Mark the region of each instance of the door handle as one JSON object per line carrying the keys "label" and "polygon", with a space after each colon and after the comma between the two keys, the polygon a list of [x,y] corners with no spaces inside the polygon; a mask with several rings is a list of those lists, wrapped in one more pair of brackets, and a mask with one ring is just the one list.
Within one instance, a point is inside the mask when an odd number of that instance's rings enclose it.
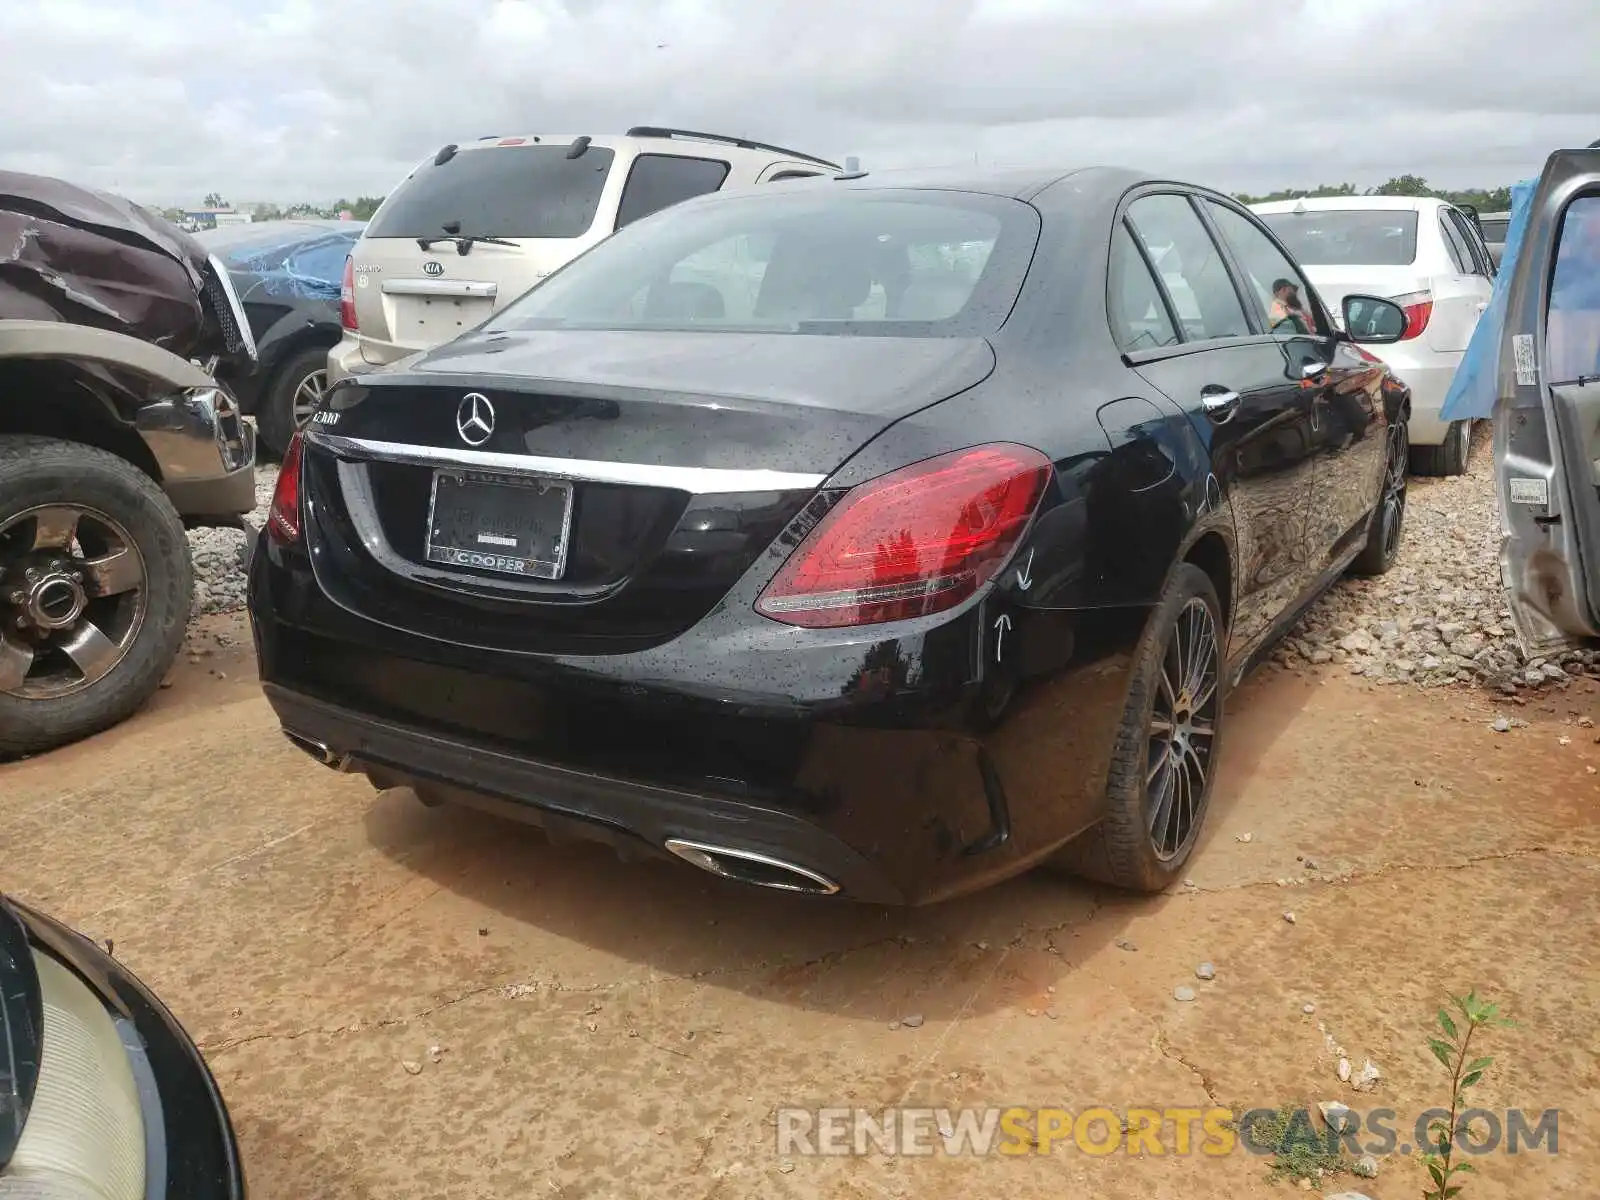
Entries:
{"label": "door handle", "polygon": [[1328,370],[1331,364],[1314,358],[1303,363],[1301,367],[1301,378],[1307,380],[1316,378]]}
{"label": "door handle", "polygon": [[1202,389],[1201,400],[1203,409],[1208,418],[1217,424],[1223,424],[1232,419],[1240,406],[1241,398],[1240,393],[1214,384]]}

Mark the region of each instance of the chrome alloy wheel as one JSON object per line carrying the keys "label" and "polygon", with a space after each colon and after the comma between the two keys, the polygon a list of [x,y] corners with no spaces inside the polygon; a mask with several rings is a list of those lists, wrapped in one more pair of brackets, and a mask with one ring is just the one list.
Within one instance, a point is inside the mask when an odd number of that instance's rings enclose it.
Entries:
{"label": "chrome alloy wheel", "polygon": [[1217,623],[1209,606],[1199,597],[1191,597],[1177,615],[1162,658],[1148,731],[1146,802],[1150,842],[1158,858],[1168,862],[1186,851],[1201,824],[1212,763],[1220,698],[1220,659]]}
{"label": "chrome alloy wheel", "polygon": [[102,679],[120,663],[140,633],[148,605],[146,568],[140,552],[126,528],[105,514],[83,506],[54,504],[30,508],[0,524],[0,692],[26,699],[53,699],[78,693]]}
{"label": "chrome alloy wheel", "polygon": [[295,389],[292,400],[292,416],[294,428],[299,430],[309,423],[313,413],[320,404],[327,390],[327,375],[325,369],[312,371],[303,378]]}

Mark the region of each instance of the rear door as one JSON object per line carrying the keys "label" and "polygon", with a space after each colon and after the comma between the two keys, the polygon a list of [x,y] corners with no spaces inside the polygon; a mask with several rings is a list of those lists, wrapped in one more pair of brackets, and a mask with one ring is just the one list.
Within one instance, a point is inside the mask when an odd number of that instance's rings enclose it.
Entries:
{"label": "rear door", "polygon": [[1501,578],[1519,635],[1530,654],[1540,654],[1600,635],[1600,414],[1600,149],[1558,151],[1548,160],[1531,202],[1528,225],[1509,282],[1505,322],[1501,337],[1498,398],[1494,413],[1496,474],[1502,523]]}
{"label": "rear door", "polygon": [[573,158],[571,143],[533,143],[531,139],[509,138],[466,146],[427,160],[393,191],[374,216],[354,252],[356,312],[364,357],[377,366],[450,340],[473,327],[610,232],[622,182],[612,180],[615,151],[593,144]]}
{"label": "rear door", "polygon": [[[1266,333],[1239,292],[1229,266],[1188,194],[1161,192],[1139,196],[1127,206],[1124,225],[1113,233],[1111,304],[1129,363],[1184,412],[1209,451],[1213,473],[1232,506],[1240,558],[1237,602],[1230,628],[1230,654],[1256,641],[1302,590],[1307,566],[1305,535],[1313,472],[1312,393],[1302,388],[1280,342]],[[1160,307],[1157,321],[1136,319],[1154,307],[1135,292],[1147,263],[1154,266]]]}

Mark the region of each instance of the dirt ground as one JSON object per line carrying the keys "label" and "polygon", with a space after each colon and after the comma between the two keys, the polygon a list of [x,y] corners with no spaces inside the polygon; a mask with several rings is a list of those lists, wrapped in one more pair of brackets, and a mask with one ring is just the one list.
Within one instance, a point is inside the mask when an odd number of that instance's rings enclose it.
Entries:
{"label": "dirt ground", "polygon": [[[1558,1154],[1487,1155],[1462,1197],[1591,1195],[1600,1160],[1600,982],[1593,925],[1600,870],[1600,775],[1595,684],[1581,679],[1519,707],[1473,691],[1373,687],[1338,673],[1259,672],[1233,697],[1225,763],[1189,886],[1157,898],[1124,897],[1038,874],[932,910],[886,911],[739,889],[675,865],[622,865],[601,848],[551,848],[538,833],[473,812],[433,809],[321,768],[284,741],[258,692],[243,618],[210,617],[149,711],[87,744],[0,768],[0,886],[102,939],[165,998],[203,1047],[230,1105],[256,1198],[359,1197],[1241,1197],[1298,1194],[1254,1155],[1088,1155],[1069,1144],[1044,1157],[780,1157],[773,1124],[778,1106],[1268,1107],[1330,1099],[1395,1109],[1402,1132],[1448,1089],[1425,1044],[1432,1012],[1445,995],[1474,987],[1503,1003],[1518,1023],[1485,1046],[1498,1060],[1476,1095],[1483,1107],[1561,1108]],[[1374,1181],[1341,1176],[1323,1185],[1384,1200],[1421,1194],[1417,1159],[1394,1153]],[[1340,1083],[1330,1040],[1383,1073],[1370,1095]],[[1487,727],[1498,710],[1528,723],[1501,735]],[[1216,964],[1214,982],[1194,978],[1202,959]]]}

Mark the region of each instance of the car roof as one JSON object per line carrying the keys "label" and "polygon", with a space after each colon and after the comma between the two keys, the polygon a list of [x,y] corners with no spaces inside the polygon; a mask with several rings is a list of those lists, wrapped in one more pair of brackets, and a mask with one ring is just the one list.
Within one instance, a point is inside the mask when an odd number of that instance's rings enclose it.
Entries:
{"label": "car roof", "polygon": [[1274,214],[1298,211],[1360,210],[1373,211],[1414,211],[1443,206],[1449,203],[1437,197],[1391,196],[1344,196],[1294,199],[1251,204],[1251,209],[1259,214]]}
{"label": "car roof", "polygon": [[[1173,182],[1151,174],[1124,168],[1100,166],[1078,167],[959,167],[887,169],[788,181],[783,187],[831,187],[862,191],[898,189],[962,191],[1031,200],[1056,185],[1071,180],[1069,191],[1089,202],[1117,197],[1130,188],[1148,182]],[[1201,187],[1190,183],[1181,183],[1185,187]]]}

